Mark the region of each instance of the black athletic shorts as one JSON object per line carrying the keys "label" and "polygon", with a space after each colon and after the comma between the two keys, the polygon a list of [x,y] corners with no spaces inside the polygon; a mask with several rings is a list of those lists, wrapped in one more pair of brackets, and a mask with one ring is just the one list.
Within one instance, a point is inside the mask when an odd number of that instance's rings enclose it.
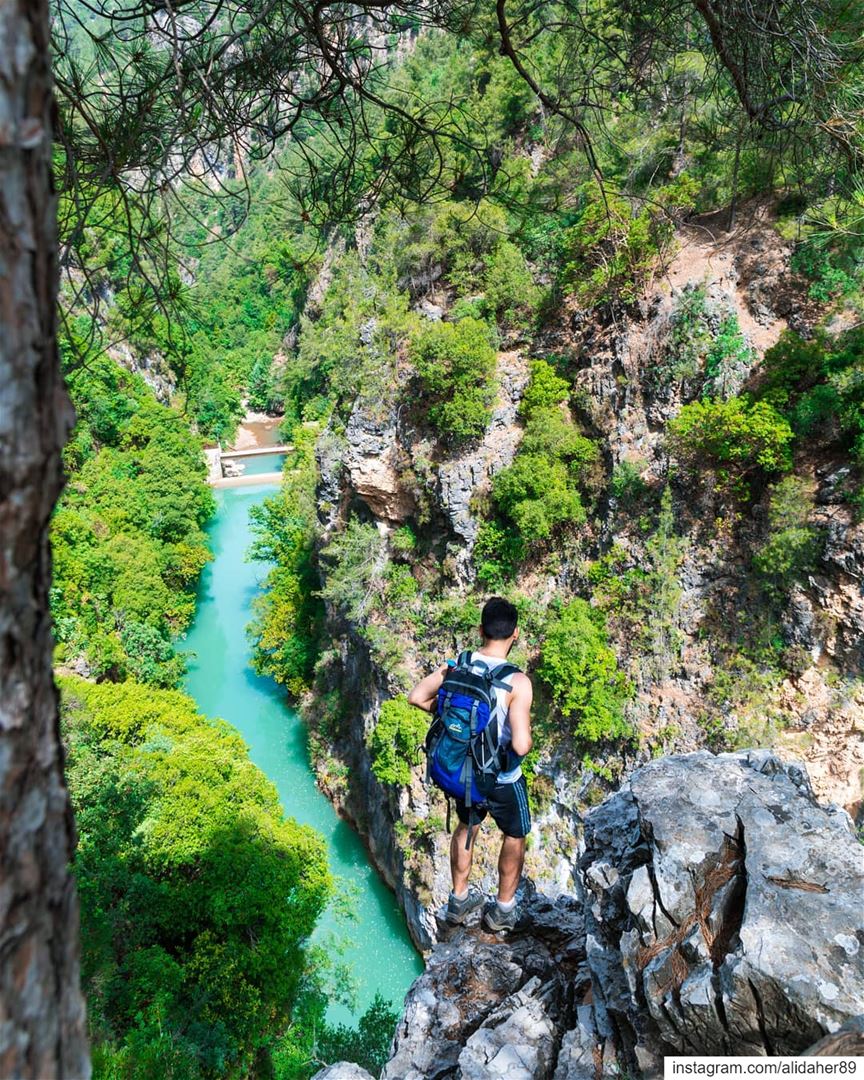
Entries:
{"label": "black athletic shorts", "polygon": [[[471,811],[473,825],[477,824],[490,814],[498,827],[505,835],[516,838],[524,838],[531,830],[531,822],[525,777],[521,775],[517,782],[498,784],[482,806],[472,806]],[[469,821],[469,811],[463,800],[456,798],[455,802],[458,818],[461,823],[467,825]]]}

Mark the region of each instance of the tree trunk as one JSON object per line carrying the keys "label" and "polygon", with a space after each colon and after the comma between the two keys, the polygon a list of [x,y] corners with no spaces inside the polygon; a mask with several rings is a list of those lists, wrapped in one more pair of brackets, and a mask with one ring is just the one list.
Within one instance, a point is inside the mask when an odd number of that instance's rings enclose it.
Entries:
{"label": "tree trunk", "polygon": [[51,175],[52,95],[48,43],[47,0],[4,0],[0,5],[0,394],[0,1077],[83,1080],[90,1075],[85,1029],[85,1007],[80,987],[78,905],[69,865],[74,843],[74,827],[64,778],[57,695],[52,676],[52,641],[48,605],[50,562],[47,531],[50,514],[62,485],[60,452],[73,416],[59,370],[56,334],[56,204]]}

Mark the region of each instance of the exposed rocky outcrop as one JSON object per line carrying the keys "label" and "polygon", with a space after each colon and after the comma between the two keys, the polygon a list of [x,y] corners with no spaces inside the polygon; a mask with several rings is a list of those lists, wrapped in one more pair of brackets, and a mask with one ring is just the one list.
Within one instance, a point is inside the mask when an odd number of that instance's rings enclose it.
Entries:
{"label": "exposed rocky outcrop", "polygon": [[822,807],[814,798],[805,771],[762,750],[716,756],[703,752],[660,759],[636,771],[621,790],[587,815],[578,875],[584,892],[588,962],[591,969],[597,1030],[634,1064],[643,1067],[666,1052],[730,1054],[795,1054],[864,1010],[864,932],[860,921],[864,881],[864,856],[847,813],[835,807]]}
{"label": "exposed rocky outcrop", "polygon": [[343,1061],[331,1065],[315,1074],[314,1080],[374,1080],[365,1069],[353,1063]]}
{"label": "exposed rocky outcrop", "polygon": [[406,520],[416,509],[414,496],[401,479],[399,459],[402,453],[397,435],[397,416],[392,412],[374,416],[369,409],[355,407],[347,423],[342,463],[351,491],[362,500],[377,519],[390,525]]}
{"label": "exposed rocky outcrop", "polygon": [[519,352],[499,353],[497,380],[499,387],[498,400],[488,427],[480,444],[470,452],[446,459],[439,464],[437,471],[437,496],[458,542],[455,561],[458,572],[464,575],[467,571],[480,526],[480,522],[472,511],[471,503],[474,497],[488,488],[491,477],[512,462],[522,435],[517,423],[518,406],[529,379],[528,361]]}
{"label": "exposed rocky outcrop", "polygon": [[[845,811],[816,803],[804,770],[761,750],[715,756],[706,752],[661,758],[635,771],[623,788],[586,815],[582,840],[572,842],[580,897],[563,895],[553,901],[523,881],[523,919],[506,938],[484,932],[476,915],[466,929],[440,928],[440,940],[408,994],[382,1080],[593,1080],[602,1075],[662,1075],[662,1058],[668,1054],[773,1055],[827,1052],[823,1046],[859,1046],[864,1013],[864,932],[860,920],[864,881],[864,854]],[[320,1073],[318,1080],[359,1074]]]}
{"label": "exposed rocky outcrop", "polygon": [[563,897],[554,903],[544,897],[532,896],[525,904],[525,926],[502,940],[474,925],[467,930],[445,931],[446,939],[437,945],[429,958],[426,971],[411,987],[395,1037],[392,1057],[383,1073],[384,1080],[421,1080],[428,1077],[480,1080],[489,1077],[530,1077],[551,1080],[562,1035],[573,1024],[578,990],[587,991],[590,977],[585,963],[584,932],[580,904],[573,898]]}
{"label": "exposed rocky outcrop", "polygon": [[176,391],[176,378],[167,361],[159,352],[141,353],[134,352],[126,343],[121,342],[108,349],[106,354],[128,370],[141,376],[153,392],[158,401],[163,404],[170,404]]}

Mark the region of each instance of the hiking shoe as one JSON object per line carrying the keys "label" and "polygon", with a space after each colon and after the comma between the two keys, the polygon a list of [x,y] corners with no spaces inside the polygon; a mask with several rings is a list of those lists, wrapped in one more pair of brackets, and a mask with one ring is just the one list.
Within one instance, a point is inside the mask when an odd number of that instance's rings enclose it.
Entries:
{"label": "hiking shoe", "polygon": [[510,911],[503,911],[498,904],[497,900],[492,900],[487,903],[482,919],[484,925],[494,932],[514,930],[520,915],[518,902]]}
{"label": "hiking shoe", "polygon": [[472,885],[469,889],[466,897],[460,900],[451,892],[449,897],[446,914],[446,921],[453,925],[460,925],[464,923],[470,913],[474,911],[483,904],[485,898],[480,889]]}

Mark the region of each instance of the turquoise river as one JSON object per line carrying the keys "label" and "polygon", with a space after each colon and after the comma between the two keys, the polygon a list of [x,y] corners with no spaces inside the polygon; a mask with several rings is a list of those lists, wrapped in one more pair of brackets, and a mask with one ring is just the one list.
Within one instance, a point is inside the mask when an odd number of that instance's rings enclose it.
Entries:
{"label": "turquoise river", "polygon": [[[357,989],[357,1010],[353,1015],[340,1003],[331,1004],[327,1017],[333,1022],[352,1023],[369,1005],[377,991],[400,1008],[405,991],[422,969],[422,961],[410,941],[405,922],[393,895],[376,873],[357,834],[337,814],[315,784],[308,757],[303,725],[295,712],[287,706],[284,691],[271,680],[254,674],[246,632],[251,605],[268,567],[264,563],[247,561],[246,554],[250,543],[249,508],[264,499],[273,487],[256,485],[216,490],[217,510],[209,530],[214,558],[202,575],[197,615],[182,648],[190,653],[186,688],[207,716],[224,718],[239,730],[249,747],[252,759],[275,784],[286,814],[314,827],[326,840],[332,872],[339,878],[343,902],[329,909],[316,930],[316,940],[327,948],[338,938],[344,950],[339,961],[349,966]],[[356,917],[347,920],[332,908],[351,909]]]}

